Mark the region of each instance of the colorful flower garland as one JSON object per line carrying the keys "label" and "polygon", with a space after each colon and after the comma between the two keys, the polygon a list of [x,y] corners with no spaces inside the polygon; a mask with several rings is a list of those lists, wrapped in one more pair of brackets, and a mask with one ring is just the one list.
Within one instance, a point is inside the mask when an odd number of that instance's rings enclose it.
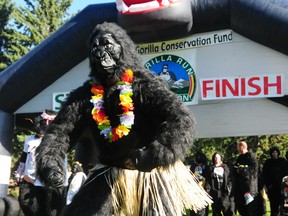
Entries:
{"label": "colorful flower garland", "polygon": [[129,134],[131,128],[134,123],[134,115],[133,111],[134,107],[132,98],[133,92],[132,86],[133,76],[133,71],[129,69],[125,71],[121,79],[121,81],[117,82],[117,88],[120,92],[119,97],[120,101],[119,106],[121,104],[123,112],[120,116],[120,124],[116,127],[111,128],[109,117],[105,114],[104,97],[105,92],[103,86],[95,82],[91,82],[92,86],[91,91],[94,95],[92,97],[90,101],[94,106],[91,113],[95,121],[98,125],[98,129],[100,130],[100,134],[104,136],[105,139],[109,140],[110,143],[115,141]]}

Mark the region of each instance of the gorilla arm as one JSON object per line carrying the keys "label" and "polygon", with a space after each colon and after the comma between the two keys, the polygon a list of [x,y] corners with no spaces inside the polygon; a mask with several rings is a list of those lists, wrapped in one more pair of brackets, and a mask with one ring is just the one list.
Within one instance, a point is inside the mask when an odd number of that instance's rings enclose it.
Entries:
{"label": "gorilla arm", "polygon": [[[37,175],[40,180],[47,186],[56,187],[62,187],[64,182],[66,173],[64,173],[64,162],[66,154],[69,148],[72,148],[76,143],[78,138],[81,134],[84,129],[85,125],[84,123],[85,109],[87,103],[90,99],[86,89],[90,86],[86,84],[72,92],[55,119],[50,125],[43,138],[41,143],[36,151],[37,156],[36,157]],[[88,93],[90,90],[88,88]]]}
{"label": "gorilla arm", "polygon": [[[195,122],[188,107],[182,103],[175,93],[169,90],[166,84],[160,77],[155,77],[147,82],[140,84],[137,92],[137,87],[135,87],[135,98],[141,98],[141,112],[140,114],[142,121],[140,130],[146,130],[147,136],[151,136],[149,143],[144,144],[144,146],[136,150],[132,159],[137,169],[144,171],[150,170],[156,167],[163,166],[167,166],[174,163],[178,159],[183,160],[187,151],[192,145],[192,141],[195,131]],[[137,109],[135,104],[135,113]]]}

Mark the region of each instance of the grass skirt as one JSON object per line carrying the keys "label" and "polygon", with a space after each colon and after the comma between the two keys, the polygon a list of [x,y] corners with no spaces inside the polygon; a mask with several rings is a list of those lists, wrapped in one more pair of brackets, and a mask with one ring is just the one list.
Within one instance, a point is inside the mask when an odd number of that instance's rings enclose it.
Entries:
{"label": "grass skirt", "polygon": [[[153,215],[166,215],[167,209],[171,212],[173,216],[181,216],[186,214],[186,209],[191,209],[197,212],[198,210],[202,209],[212,202],[209,196],[201,186],[199,186],[198,181],[186,166],[181,161],[177,161],[176,163],[165,168],[156,168],[149,172],[141,172],[137,170],[131,170],[115,168],[111,168],[106,175],[107,181],[112,190],[113,202],[115,213],[114,215],[125,216],[129,216],[148,215],[150,209],[152,204],[154,212]],[[163,201],[163,200],[165,200],[165,207]]]}

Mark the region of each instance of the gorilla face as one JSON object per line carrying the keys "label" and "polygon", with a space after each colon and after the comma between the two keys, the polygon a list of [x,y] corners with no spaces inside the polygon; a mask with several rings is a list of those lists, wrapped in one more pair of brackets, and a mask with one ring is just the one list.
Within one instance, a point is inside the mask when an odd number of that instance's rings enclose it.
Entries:
{"label": "gorilla face", "polygon": [[117,43],[117,42],[112,36],[110,33],[108,33],[100,31],[97,35],[93,38],[91,46],[90,60],[92,64],[96,66],[97,70],[97,72],[106,73],[101,75],[108,77],[114,73],[114,70],[117,64],[117,61],[120,59],[121,55],[121,45]]}

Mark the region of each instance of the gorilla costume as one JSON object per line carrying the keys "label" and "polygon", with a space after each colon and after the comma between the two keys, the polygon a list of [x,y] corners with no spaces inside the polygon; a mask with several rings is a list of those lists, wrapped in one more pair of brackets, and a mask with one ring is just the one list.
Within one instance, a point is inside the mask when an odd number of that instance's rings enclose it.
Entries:
{"label": "gorilla costume", "polygon": [[189,110],[174,93],[169,90],[164,80],[144,68],[133,42],[123,29],[113,23],[105,23],[97,25],[89,39],[90,49],[89,57],[91,70],[90,75],[91,79],[72,92],[48,130],[37,150],[37,168],[40,179],[49,187],[62,187],[65,176],[63,171],[65,154],[76,142],[83,132],[88,130],[91,134],[91,140],[98,150],[98,162],[79,191],[74,197],[72,203],[65,208],[63,215],[166,215],[182,215],[187,207],[196,210],[206,207],[211,201],[204,190],[198,186],[193,176],[182,162],[187,150],[191,147],[195,129],[195,122]]}

